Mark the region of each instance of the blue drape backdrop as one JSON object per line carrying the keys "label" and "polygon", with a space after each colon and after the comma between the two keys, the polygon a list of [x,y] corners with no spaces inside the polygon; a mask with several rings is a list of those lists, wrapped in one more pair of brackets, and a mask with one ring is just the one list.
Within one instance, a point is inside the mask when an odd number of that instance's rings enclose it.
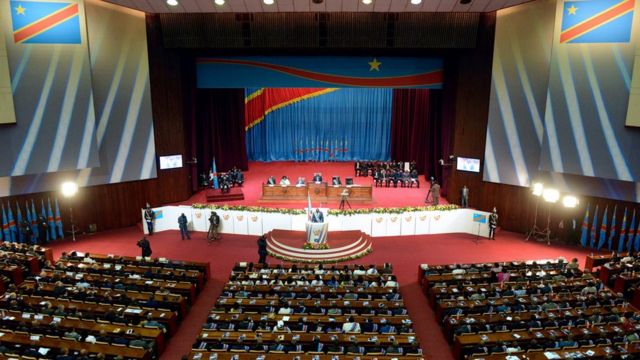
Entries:
{"label": "blue drape backdrop", "polygon": [[[248,129],[246,135],[247,156],[250,160],[263,161],[279,161],[283,160],[312,161],[389,160],[392,110],[392,89],[374,88],[341,88],[324,94],[304,99],[266,112],[265,117]],[[255,93],[259,89],[245,89],[245,97]]]}

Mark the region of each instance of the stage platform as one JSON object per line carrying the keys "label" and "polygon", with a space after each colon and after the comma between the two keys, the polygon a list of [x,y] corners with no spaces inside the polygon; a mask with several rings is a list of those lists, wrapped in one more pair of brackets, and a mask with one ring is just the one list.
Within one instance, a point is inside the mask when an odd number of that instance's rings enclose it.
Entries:
{"label": "stage platform", "polygon": [[270,256],[286,261],[316,263],[334,263],[342,261],[360,258],[369,254],[372,250],[372,243],[370,237],[361,231],[352,230],[348,231],[333,231],[328,233],[327,243],[331,248],[322,250],[303,249],[306,239],[306,233],[302,231],[280,230],[276,229],[267,234],[267,246]]}
{"label": "stage platform", "polygon": [[[322,173],[324,179],[329,179],[333,176],[340,176],[343,183],[346,177],[352,177],[355,184],[372,186],[372,201],[361,202],[357,200],[350,204],[355,208],[406,207],[424,206],[424,202],[429,190],[429,185],[424,176],[420,175],[421,188],[391,188],[373,186],[373,177],[355,177],[354,162],[249,162],[249,170],[245,172],[245,183],[241,189],[244,195],[244,200],[225,200],[216,204],[289,208],[304,208],[307,204],[306,199],[281,201],[275,200],[261,200],[262,192],[262,186],[269,176],[274,176],[279,180],[284,174],[293,182],[299,177],[305,177],[308,181],[316,171]],[[202,190],[187,200],[175,205],[191,205],[195,203],[207,203],[207,190]],[[340,200],[334,200],[312,201],[312,206],[333,209],[339,208]],[[440,204],[449,204],[445,198],[441,197]]]}
{"label": "stage platform", "polygon": [[220,189],[209,189],[205,190],[206,202],[222,202],[239,201],[244,200],[244,194],[241,187],[235,187],[230,189],[230,191],[226,193],[222,193]]}

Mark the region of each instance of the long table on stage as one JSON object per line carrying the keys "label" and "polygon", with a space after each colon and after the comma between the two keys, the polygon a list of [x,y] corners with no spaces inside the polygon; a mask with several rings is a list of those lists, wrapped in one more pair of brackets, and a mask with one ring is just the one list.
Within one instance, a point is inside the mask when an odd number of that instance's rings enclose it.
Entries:
{"label": "long table on stage", "polygon": [[311,199],[317,201],[340,201],[342,191],[347,188],[349,192],[348,201],[372,201],[372,185],[330,186],[325,182],[321,183],[308,183],[303,186],[299,186],[291,185],[287,186],[262,184],[262,195],[261,200],[265,201],[282,200],[307,200],[307,194],[310,194]]}

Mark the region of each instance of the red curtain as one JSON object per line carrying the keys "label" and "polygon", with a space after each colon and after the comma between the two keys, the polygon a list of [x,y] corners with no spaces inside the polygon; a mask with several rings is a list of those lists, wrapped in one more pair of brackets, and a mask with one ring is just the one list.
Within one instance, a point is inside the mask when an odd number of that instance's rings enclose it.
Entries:
{"label": "red curtain", "polygon": [[196,95],[196,105],[195,124],[196,150],[198,162],[198,173],[208,172],[215,155],[217,170],[224,172],[235,166],[243,170],[248,169],[245,141],[244,89],[198,89]]}
{"label": "red curtain", "polygon": [[443,193],[446,186],[446,174],[443,174],[443,167],[439,164],[439,160],[448,156],[447,150],[450,146],[452,127],[442,117],[442,90],[418,89],[394,89],[392,104],[391,157],[397,161],[416,161],[419,173],[425,174],[428,179],[431,175],[443,186]]}

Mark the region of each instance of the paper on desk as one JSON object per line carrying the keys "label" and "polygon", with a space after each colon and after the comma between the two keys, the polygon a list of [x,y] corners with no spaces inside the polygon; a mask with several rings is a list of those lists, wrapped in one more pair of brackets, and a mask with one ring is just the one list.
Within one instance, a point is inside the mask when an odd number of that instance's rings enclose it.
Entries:
{"label": "paper on desk", "polygon": [[557,353],[553,352],[546,351],[548,352],[544,352],[545,357],[548,359],[561,359],[561,358]]}

